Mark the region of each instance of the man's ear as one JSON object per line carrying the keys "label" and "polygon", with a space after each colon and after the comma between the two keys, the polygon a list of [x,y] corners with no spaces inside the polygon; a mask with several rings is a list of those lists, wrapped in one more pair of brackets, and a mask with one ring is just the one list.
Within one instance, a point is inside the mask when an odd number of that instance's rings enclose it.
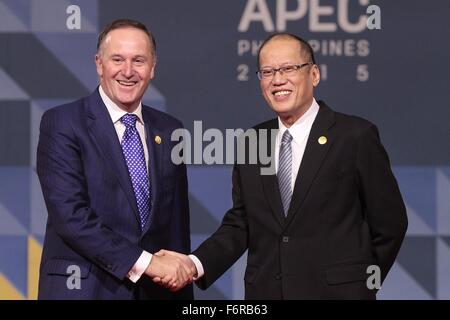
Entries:
{"label": "man's ear", "polygon": [[156,64],[156,58],[155,58],[152,64],[150,74],[150,80],[153,80],[155,74]]}
{"label": "man's ear", "polygon": [[99,77],[101,77],[103,73],[102,65],[102,61],[100,56],[101,55],[97,53],[95,56],[95,58],[96,70]]}
{"label": "man's ear", "polygon": [[312,81],[313,86],[316,87],[320,82],[320,70],[319,68],[315,63],[312,67],[311,71]]}

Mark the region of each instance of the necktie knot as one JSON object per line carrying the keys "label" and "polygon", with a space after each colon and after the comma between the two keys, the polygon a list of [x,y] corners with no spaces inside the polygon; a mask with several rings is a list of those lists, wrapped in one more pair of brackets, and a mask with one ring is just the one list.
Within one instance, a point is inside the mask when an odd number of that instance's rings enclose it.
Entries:
{"label": "necktie knot", "polygon": [[121,121],[126,127],[127,128],[135,128],[137,119],[138,118],[136,115],[132,114],[124,114],[126,115],[122,116]]}
{"label": "necktie knot", "polygon": [[292,135],[290,134],[289,130],[286,130],[283,135],[282,138],[281,143],[283,144],[290,143],[293,139]]}

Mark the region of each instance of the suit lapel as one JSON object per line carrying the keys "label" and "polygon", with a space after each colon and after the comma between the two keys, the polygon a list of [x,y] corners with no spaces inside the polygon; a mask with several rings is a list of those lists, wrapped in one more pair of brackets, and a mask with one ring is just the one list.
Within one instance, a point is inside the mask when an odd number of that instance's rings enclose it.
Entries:
{"label": "suit lapel", "polygon": [[[314,178],[319,170],[326,155],[334,140],[334,136],[327,130],[333,125],[335,120],[334,113],[330,108],[326,106],[323,102],[319,101],[320,108],[316,118],[312,126],[298,173],[294,188],[289,211],[287,218],[286,225],[287,227],[293,218],[298,212],[309,190]],[[326,143],[321,144],[317,141],[323,136],[327,138]]]}
{"label": "suit lapel", "polygon": [[137,205],[128,171],[123,155],[119,140],[118,140],[116,131],[106,108],[97,90],[88,98],[86,106],[88,121],[88,129],[100,149],[107,158],[105,165],[110,167],[111,171],[115,173],[118,180],[132,208],[136,218],[140,221]]}
{"label": "suit lapel", "polygon": [[158,126],[159,122],[153,116],[148,107],[142,106],[142,113],[145,125],[146,141],[149,157],[149,162],[148,166],[149,170],[150,190],[151,196],[151,209],[149,217],[142,234],[144,235],[148,230],[154,218],[155,213],[157,212],[156,208],[159,197],[158,196],[159,190],[158,185],[161,180],[160,175],[162,171],[162,165],[163,147],[168,143],[162,140],[160,144],[155,143],[155,136],[163,137],[164,130]]}
{"label": "suit lapel", "polygon": [[[272,210],[273,215],[280,225],[283,226],[285,221],[282,204],[278,181],[276,174],[266,175],[261,175],[261,168],[266,167],[259,162],[258,169],[258,174],[260,175],[266,199],[267,199]],[[266,143],[269,156],[270,154],[271,156],[275,146],[272,144],[272,140],[271,129],[278,129],[278,119],[273,120],[269,121],[267,126],[261,129],[269,130]],[[260,135],[258,133],[258,139],[261,139]],[[273,152],[272,161],[274,160],[274,154]]]}

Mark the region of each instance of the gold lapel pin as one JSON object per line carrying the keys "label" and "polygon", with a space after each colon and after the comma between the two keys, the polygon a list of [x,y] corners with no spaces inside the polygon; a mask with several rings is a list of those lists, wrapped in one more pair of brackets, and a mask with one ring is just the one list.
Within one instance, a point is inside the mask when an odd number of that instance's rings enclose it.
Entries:
{"label": "gold lapel pin", "polygon": [[162,140],[160,136],[158,135],[154,137],[156,138],[154,139],[157,144],[161,144]]}
{"label": "gold lapel pin", "polygon": [[320,136],[318,139],[318,143],[321,145],[323,145],[327,143],[327,138],[324,136]]}

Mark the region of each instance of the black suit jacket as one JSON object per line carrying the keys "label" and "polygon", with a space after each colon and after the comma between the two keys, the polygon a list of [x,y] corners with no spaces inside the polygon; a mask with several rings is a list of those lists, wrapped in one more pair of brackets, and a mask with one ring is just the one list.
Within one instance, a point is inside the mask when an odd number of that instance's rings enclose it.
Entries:
{"label": "black suit jacket", "polygon": [[[320,110],[313,124],[296,180],[288,216],[284,217],[277,179],[276,175],[260,175],[261,164],[236,164],[233,170],[233,206],[225,215],[219,229],[194,252],[203,265],[206,274],[196,283],[204,290],[218,278],[248,249],[247,267],[245,274],[245,298],[251,299],[374,299],[376,291],[367,289],[366,281],[369,276],[366,272],[368,265],[379,265],[384,280],[395,259],[405,234],[407,226],[406,210],[386,153],[380,142],[377,127],[364,119],[335,112],[319,101]],[[258,125],[255,129],[277,129],[279,122],[275,119]],[[322,135],[328,139],[324,145],[317,141]]]}
{"label": "black suit jacket", "polygon": [[[135,284],[128,280],[127,274],[144,249],[152,253],[163,248],[188,253],[190,249],[189,212],[186,167],[182,165],[174,165],[171,160],[171,151],[174,144],[170,137],[173,130],[182,127],[181,123],[169,115],[146,106],[142,106],[142,114],[145,125],[149,163],[150,188],[152,204],[149,221],[141,232],[139,214],[128,171],[117,135],[109,114],[97,90],[92,95],[74,102],[48,110],[42,117],[37,155],[37,170],[48,212],[48,217],[40,271],[39,299],[193,299],[192,285],[177,293],[173,293],[155,284],[145,275]],[[81,273],[81,288],[70,290],[67,286],[70,265],[79,266]],[[155,136],[162,138],[160,145],[155,142]]]}

